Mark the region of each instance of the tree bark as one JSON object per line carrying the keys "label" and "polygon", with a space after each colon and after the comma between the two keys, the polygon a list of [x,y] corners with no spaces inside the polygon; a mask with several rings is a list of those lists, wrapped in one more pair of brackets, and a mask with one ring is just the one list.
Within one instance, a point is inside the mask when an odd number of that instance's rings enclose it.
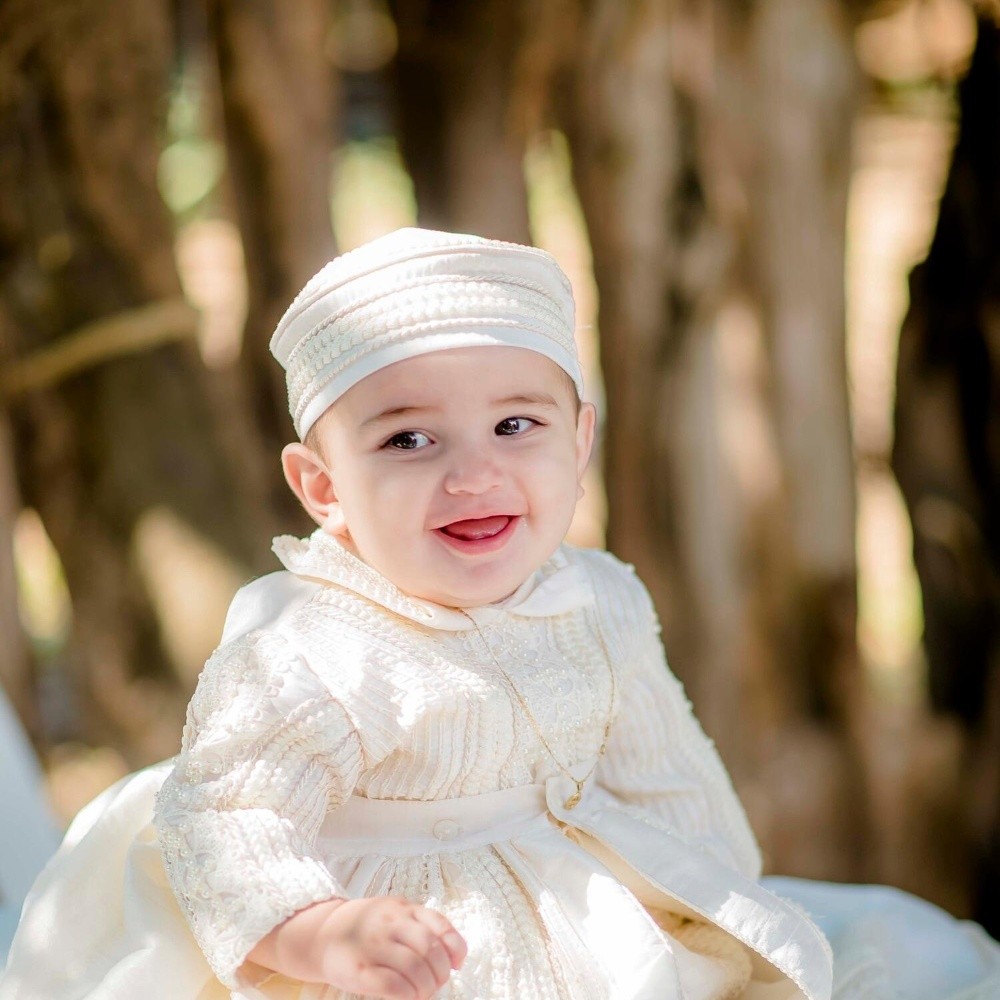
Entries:
{"label": "tree bark", "polygon": [[[179,300],[180,288],[174,263],[172,223],[158,193],[156,175],[173,39],[167,4],[134,1],[110,6],[86,0],[43,6],[19,1],[4,5],[0,31],[0,359],[28,366],[39,350],[61,346],[75,329],[139,306]],[[163,756],[176,748],[186,698],[162,642],[160,625],[135,559],[136,530],[144,514],[161,505],[223,549],[245,572],[259,563],[239,482],[230,477],[216,438],[197,348],[190,336],[91,361],[57,381],[8,397],[23,502],[37,509],[62,561],[73,604],[72,664],[81,710],[80,739],[116,743],[135,765]]]}
{"label": "tree bark", "polygon": [[[747,266],[756,273],[751,282],[761,290],[762,321],[772,376],[774,418],[785,475],[792,603],[786,618],[788,643],[782,643],[792,675],[802,679],[802,708],[821,720],[844,720],[844,701],[859,682],[854,635],[856,624],[855,507],[853,461],[846,372],[844,277],[847,195],[851,163],[851,131],[856,110],[857,74],[851,49],[850,25],[835,3],[813,0],[773,0],[759,5],[749,41],[758,84],[751,186]],[[798,39],[794,52],[787,45],[788,36]]]}
{"label": "tree bark", "polygon": [[399,33],[399,48],[392,72],[400,147],[414,183],[420,225],[524,243],[530,242],[523,162],[526,138],[526,109],[516,101],[518,56],[523,42],[522,5],[501,0],[485,0],[471,5],[451,0],[394,0],[392,6]]}
{"label": "tree bark", "polygon": [[983,17],[971,66],[959,89],[960,129],[933,239],[927,258],[910,275],[911,304],[901,330],[896,377],[895,435],[892,462],[912,520],[914,557],[922,591],[931,702],[935,709],[959,719],[966,735],[965,789],[962,799],[970,807],[959,834],[974,853],[975,916],[995,936],[1000,928],[1000,668],[1000,294],[1000,26]]}
{"label": "tree bark", "polygon": [[330,215],[331,156],[338,119],[339,82],[325,49],[329,25],[329,4],[323,0],[284,4],[271,0],[249,4],[232,0],[210,0],[208,30],[217,63],[223,127],[247,271],[249,297],[241,360],[242,392],[251,402],[253,429],[244,459],[260,505],[271,513],[271,530],[308,529],[310,523],[277,472],[280,447],[296,438],[288,412],[284,374],[269,352],[269,341],[278,320],[307,280],[336,253]]}
{"label": "tree bark", "polygon": [[6,415],[0,410],[0,541],[0,634],[5,638],[0,647],[0,689],[5,692],[26,730],[34,742],[40,743],[42,735],[34,689],[32,663],[28,641],[20,622],[18,611],[19,604],[12,543],[16,517],[20,511],[20,503],[17,491],[9,426]]}
{"label": "tree bark", "polygon": [[[864,786],[849,732],[852,724],[849,691],[859,685],[855,644],[854,487],[846,396],[842,257],[855,73],[848,29],[836,5],[820,0],[729,5],[650,3],[636,6],[598,0],[580,4],[580,32],[563,108],[600,291],[599,328],[608,402],[606,461],[610,548],[636,565],[660,609],[668,654],[744,795],[772,868],[835,879],[860,877],[865,827]],[[791,23],[798,41],[793,50],[784,45]]]}

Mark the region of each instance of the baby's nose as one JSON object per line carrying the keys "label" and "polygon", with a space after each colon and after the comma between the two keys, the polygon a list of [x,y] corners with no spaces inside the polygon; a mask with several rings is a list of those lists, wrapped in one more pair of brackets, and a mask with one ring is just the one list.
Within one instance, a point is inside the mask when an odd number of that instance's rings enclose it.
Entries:
{"label": "baby's nose", "polygon": [[448,493],[482,493],[500,486],[503,480],[502,468],[490,456],[470,451],[455,459],[445,478],[444,487]]}

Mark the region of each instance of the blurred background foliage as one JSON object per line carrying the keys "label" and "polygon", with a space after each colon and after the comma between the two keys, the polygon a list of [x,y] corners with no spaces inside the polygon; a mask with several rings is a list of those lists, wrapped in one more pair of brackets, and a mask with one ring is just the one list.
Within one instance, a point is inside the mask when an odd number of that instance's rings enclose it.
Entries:
{"label": "blurred background foliage", "polygon": [[668,656],[731,771],[774,872],[899,885],[1000,932],[1000,13],[995,3],[954,0],[332,0],[9,1],[0,8],[0,628],[0,679],[42,758],[55,811],[64,820],[121,773],[175,752],[186,702],[238,585],[275,567],[269,538],[311,528],[282,483],[277,452],[292,435],[280,370],[266,352],[272,326],[306,279],[329,257],[401,225],[418,224],[540,244],[555,253],[573,281],[589,395],[602,413],[599,446],[570,540],[609,547],[639,568],[660,610]]}

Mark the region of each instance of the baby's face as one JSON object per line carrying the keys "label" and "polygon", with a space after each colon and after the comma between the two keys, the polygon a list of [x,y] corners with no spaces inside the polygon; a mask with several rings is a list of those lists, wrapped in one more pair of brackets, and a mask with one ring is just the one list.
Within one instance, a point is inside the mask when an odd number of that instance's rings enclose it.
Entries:
{"label": "baby's face", "polygon": [[329,503],[315,516],[327,531],[339,535],[360,557],[409,594],[450,606],[473,606],[500,600],[512,592],[557,549],[570,526],[592,444],[595,412],[591,403],[581,404],[579,418],[572,381],[554,362],[531,350],[499,346],[450,349],[410,358],[383,368],[359,382],[327,410],[310,436],[330,477]]}

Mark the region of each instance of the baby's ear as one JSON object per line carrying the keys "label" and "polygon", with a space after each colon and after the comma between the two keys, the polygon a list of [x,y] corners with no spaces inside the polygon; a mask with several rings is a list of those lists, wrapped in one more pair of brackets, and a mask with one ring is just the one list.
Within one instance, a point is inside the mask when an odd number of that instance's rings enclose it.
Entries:
{"label": "baby's ear", "polygon": [[[592,402],[583,402],[578,415],[576,433],[577,471],[577,480],[582,480],[583,475],[589,463],[594,443],[596,424],[596,408]],[[581,490],[579,496],[583,495]]]}
{"label": "baby's ear", "polygon": [[304,444],[296,442],[285,446],[281,456],[282,466],[286,481],[310,517],[327,532],[334,535],[345,532],[346,528],[342,507],[336,493],[331,473],[326,462],[321,455]]}

